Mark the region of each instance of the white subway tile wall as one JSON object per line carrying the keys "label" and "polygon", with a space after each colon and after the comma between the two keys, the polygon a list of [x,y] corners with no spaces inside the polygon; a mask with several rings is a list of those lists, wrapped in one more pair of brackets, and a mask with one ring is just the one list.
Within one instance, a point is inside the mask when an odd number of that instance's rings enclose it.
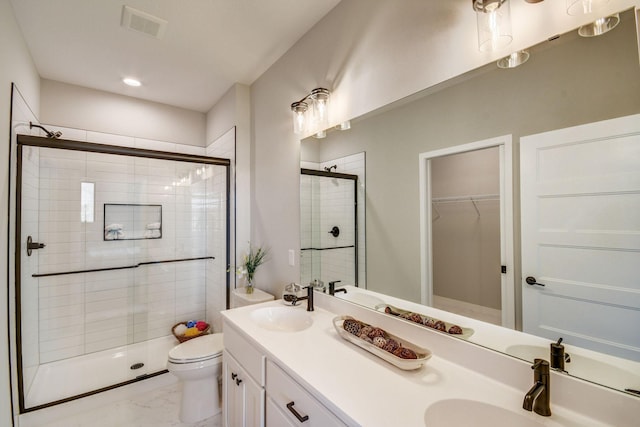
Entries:
{"label": "white subway tile wall", "polygon": [[[183,320],[204,319],[210,322],[225,308],[226,276],[226,174],[225,167],[190,163],[44,148],[25,148],[28,158],[24,165],[23,233],[46,244],[46,250],[36,251],[24,261],[31,264],[30,270],[23,267],[22,286],[22,319],[23,355],[32,364],[45,363],[169,335],[174,324]],[[104,203],[162,205],[162,239],[104,240]],[[45,125],[49,130],[62,130],[64,138],[108,144],[191,154],[205,155],[205,148]],[[214,256],[216,260],[203,260],[147,265],[138,268],[34,278],[31,273],[48,273],[133,265],[143,262],[201,257]],[[95,183],[95,222],[81,222],[80,209],[81,182]],[[132,231],[123,229],[124,238]]]}

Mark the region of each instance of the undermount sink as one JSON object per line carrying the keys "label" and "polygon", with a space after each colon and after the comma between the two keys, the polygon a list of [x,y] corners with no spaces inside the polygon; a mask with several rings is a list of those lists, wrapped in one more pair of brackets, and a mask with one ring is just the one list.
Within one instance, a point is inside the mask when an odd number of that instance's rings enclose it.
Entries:
{"label": "undermount sink", "polygon": [[520,413],[509,410],[483,402],[464,399],[447,399],[436,402],[428,407],[425,413],[424,421],[426,427],[448,427],[457,426],[461,427],[465,426],[484,427],[541,427],[549,424],[544,424],[537,421],[531,413],[525,412]]}
{"label": "undermount sink", "polygon": [[[570,375],[581,378],[585,378],[595,382],[615,388],[620,389],[630,388],[635,389],[640,387],[640,372],[635,372],[598,360],[568,350],[567,353],[570,355],[571,361],[565,364],[565,369]],[[548,347],[537,346],[533,345],[512,345],[505,350],[507,354],[526,360],[532,361],[536,358],[540,358],[548,360],[550,351]]]}
{"label": "undermount sink", "polygon": [[294,332],[301,331],[310,327],[313,322],[312,317],[305,311],[292,307],[263,307],[255,310],[251,312],[250,317],[257,325],[267,330],[283,332]]}

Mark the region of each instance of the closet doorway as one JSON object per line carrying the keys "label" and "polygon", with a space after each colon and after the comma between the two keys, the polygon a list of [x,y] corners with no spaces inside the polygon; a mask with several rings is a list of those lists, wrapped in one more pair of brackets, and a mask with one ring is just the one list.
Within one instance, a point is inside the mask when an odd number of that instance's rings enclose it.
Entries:
{"label": "closet doorway", "polygon": [[422,302],[430,306],[496,324],[513,328],[515,324],[515,288],[513,279],[512,186],[511,135],[420,154]]}

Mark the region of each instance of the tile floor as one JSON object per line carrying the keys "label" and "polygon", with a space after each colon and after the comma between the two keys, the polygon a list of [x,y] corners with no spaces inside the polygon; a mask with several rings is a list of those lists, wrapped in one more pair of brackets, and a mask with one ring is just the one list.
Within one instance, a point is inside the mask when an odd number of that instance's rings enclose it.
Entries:
{"label": "tile floor", "polygon": [[154,378],[75,401],[24,414],[19,417],[20,427],[222,427],[222,416],[219,414],[197,423],[186,424],[179,421],[180,390],[179,384],[167,373]]}

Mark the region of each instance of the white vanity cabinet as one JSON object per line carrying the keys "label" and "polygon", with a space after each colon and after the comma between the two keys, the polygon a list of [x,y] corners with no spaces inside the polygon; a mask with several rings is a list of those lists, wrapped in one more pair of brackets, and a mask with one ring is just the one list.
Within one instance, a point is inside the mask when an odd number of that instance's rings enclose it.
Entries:
{"label": "white vanity cabinet", "polygon": [[240,365],[230,353],[225,351],[224,355],[223,382],[224,391],[223,394],[223,401],[225,406],[224,417],[225,427],[253,427],[264,426],[263,420],[265,393],[264,389],[258,384],[251,377]]}
{"label": "white vanity cabinet", "polygon": [[342,427],[347,426],[292,378],[279,366],[269,360],[267,364],[267,382],[266,386],[267,396],[266,419],[267,427],[291,426],[316,427]]}
{"label": "white vanity cabinet", "polygon": [[262,354],[255,343],[225,321],[224,328],[223,383],[223,427],[283,427],[288,426],[315,427],[342,427],[347,426],[323,405],[308,391],[297,382],[282,368]]}
{"label": "white vanity cabinet", "polygon": [[249,341],[225,322],[224,329],[223,380],[223,427],[264,427],[265,399],[265,356]]}

